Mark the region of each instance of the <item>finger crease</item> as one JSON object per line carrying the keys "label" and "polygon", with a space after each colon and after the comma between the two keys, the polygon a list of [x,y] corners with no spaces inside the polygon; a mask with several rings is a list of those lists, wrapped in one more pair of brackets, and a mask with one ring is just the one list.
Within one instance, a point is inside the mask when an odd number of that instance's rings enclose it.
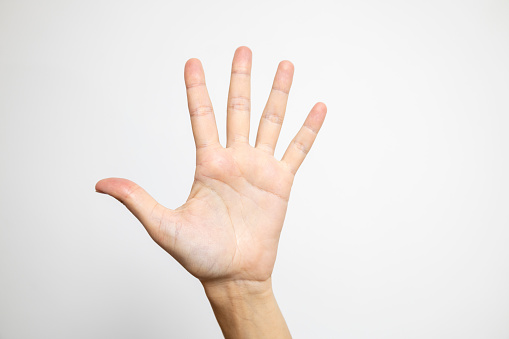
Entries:
{"label": "finger crease", "polygon": [[296,148],[306,155],[309,152],[309,148],[307,147],[302,143],[298,141],[294,140],[293,143]]}
{"label": "finger crease", "polygon": [[186,85],[186,89],[190,89],[192,88],[204,86],[207,85],[203,82],[199,82],[199,83],[190,84]]}
{"label": "finger crease", "polygon": [[285,91],[285,90],[273,87],[272,90],[272,91],[279,92],[280,92],[288,96],[289,95],[289,91]]}
{"label": "finger crease", "polygon": [[282,125],[283,121],[283,116],[276,113],[271,113],[273,112],[267,111],[263,116],[264,119],[268,121],[278,125]]}
{"label": "finger crease", "polygon": [[235,74],[233,75],[237,75],[250,76],[251,75],[250,72],[246,71],[238,70],[234,70],[232,71],[232,75]]}
{"label": "finger crease", "polygon": [[233,97],[229,100],[228,109],[233,110],[248,112],[250,111],[250,109],[251,101],[249,97],[241,96],[235,96],[237,97]]}
{"label": "finger crease", "polygon": [[204,116],[208,115],[213,114],[213,109],[211,106],[207,105],[202,105],[204,106],[198,106],[190,110],[190,116],[193,117],[197,117]]}
{"label": "finger crease", "polygon": [[316,131],[310,127],[306,125],[302,126],[310,131],[315,135],[319,132],[317,131]]}

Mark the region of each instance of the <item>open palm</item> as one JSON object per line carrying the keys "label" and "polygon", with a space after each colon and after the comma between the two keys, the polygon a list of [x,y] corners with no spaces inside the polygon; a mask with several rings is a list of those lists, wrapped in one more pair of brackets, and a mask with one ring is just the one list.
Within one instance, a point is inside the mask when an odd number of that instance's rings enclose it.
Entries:
{"label": "open palm", "polygon": [[189,272],[202,281],[227,280],[247,280],[262,281],[270,278],[274,266],[279,238],[283,224],[294,176],[312,145],[325,117],[327,107],[322,103],[317,103],[310,112],[302,127],[288,147],[280,162],[273,155],[285,113],[287,101],[293,77],[293,65],[288,61],[282,61],[279,65],[268,101],[261,117],[255,147],[249,145],[251,51],[246,47],[238,47],[233,59],[227,111],[227,147],[220,146],[214,114],[205,84],[204,72],[199,60],[191,59],[186,63],[184,73],[191,121],[196,147],[196,169],[191,192],[185,204],[173,210],[159,204],[139,186],[129,180],[117,178],[103,179],[96,184],[96,191],[110,195],[121,201],[140,221],[154,240],[184,266]]}

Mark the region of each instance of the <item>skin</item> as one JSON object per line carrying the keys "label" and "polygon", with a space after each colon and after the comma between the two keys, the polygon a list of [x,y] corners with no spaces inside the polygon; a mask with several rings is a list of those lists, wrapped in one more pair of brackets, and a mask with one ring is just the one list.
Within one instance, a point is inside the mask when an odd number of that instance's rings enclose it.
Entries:
{"label": "skin", "polygon": [[128,179],[114,178],[103,179],[96,184],[96,191],[110,195],[120,201],[138,218],[154,241],[181,263],[184,268],[201,281],[222,330],[226,338],[288,338],[290,334],[272,293],[271,280],[280,235],[283,225],[294,177],[313,143],[326,115],[326,105],[320,102],[314,105],[301,128],[290,144],[281,160],[274,159],[274,151],[281,129],[294,72],[294,65],[288,61],[280,61],[267,103],[261,116],[255,146],[249,145],[250,107],[250,86],[252,51],[243,45],[236,50],[233,59],[227,109],[227,142],[225,148],[220,144],[213,110],[206,86],[203,68],[199,59],[190,59],[185,63],[184,74],[191,122],[196,148],[196,168],[192,188],[186,203],[175,209],[166,208],[153,199],[144,189]]}

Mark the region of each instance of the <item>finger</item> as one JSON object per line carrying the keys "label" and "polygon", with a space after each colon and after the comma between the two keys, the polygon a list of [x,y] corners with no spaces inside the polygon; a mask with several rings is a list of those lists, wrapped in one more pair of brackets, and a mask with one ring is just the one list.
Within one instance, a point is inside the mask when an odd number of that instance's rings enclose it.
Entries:
{"label": "finger", "polygon": [[287,165],[292,173],[295,174],[307,155],[313,144],[318,132],[320,129],[326,116],[327,108],[324,103],[316,103],[308,115],[303,125],[288,147],[283,156],[281,161]]}
{"label": "finger", "polygon": [[250,115],[250,88],[252,56],[251,50],[247,47],[242,46],[237,49],[233,58],[227,108],[227,147],[236,142],[242,142],[249,143]]}
{"label": "finger", "polygon": [[279,136],[286,109],[288,97],[293,78],[294,71],[294,67],[292,63],[288,61],[282,61],[279,65],[274,80],[270,95],[261,117],[257,135],[255,147],[264,150],[270,154],[274,154],[275,147]]}
{"label": "finger", "polygon": [[[160,227],[164,216],[168,217],[173,211],[166,208],[158,203],[145,190],[135,183],[126,179],[116,178],[101,179],[95,186],[97,192],[107,194],[115,198],[126,206],[131,212],[143,225],[149,234],[154,240],[158,241],[162,236]],[[171,227],[171,223],[166,222],[164,227]]]}
{"label": "finger", "polygon": [[185,63],[184,74],[190,118],[195,142],[197,149],[205,148],[219,144],[219,140],[216,122],[212,106],[206,86],[204,73],[200,60],[192,58]]}

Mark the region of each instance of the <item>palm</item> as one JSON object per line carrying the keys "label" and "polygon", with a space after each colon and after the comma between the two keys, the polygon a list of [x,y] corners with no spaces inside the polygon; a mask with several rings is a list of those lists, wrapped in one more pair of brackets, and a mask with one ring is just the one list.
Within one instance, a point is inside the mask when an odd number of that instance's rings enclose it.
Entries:
{"label": "palm", "polygon": [[[238,148],[218,148],[210,151],[197,166],[194,183],[188,201],[176,211],[172,218],[183,224],[175,243],[172,237],[166,237],[172,240],[171,246],[177,246],[176,252],[181,255],[177,258],[193,275],[203,280],[225,277],[261,280],[269,278],[275,259],[279,237],[283,224],[293,176],[287,167],[268,154],[248,145],[244,145]],[[160,245],[169,250],[164,243]]]}
{"label": "palm", "polygon": [[261,118],[255,147],[249,146],[249,117],[251,52],[243,46],[236,52],[232,66],[232,76],[228,101],[227,144],[225,149],[219,144],[215,119],[205,85],[203,70],[198,60],[192,59],[186,64],[185,77],[191,121],[197,149],[197,162],[193,185],[187,203],[174,210],[162,207],[141,188],[128,180],[111,178],[100,181],[96,186],[97,190],[112,195],[124,203],[143,224],[153,239],[176,259],[192,274],[203,281],[223,279],[265,280],[270,277],[275,261],[279,237],[283,224],[294,176],[313,142],[325,116],[324,104],[316,104],[301,129],[288,148],[281,161],[276,160],[273,155],[282,122],[293,75],[293,66],[288,62],[280,63],[268,103]]}

